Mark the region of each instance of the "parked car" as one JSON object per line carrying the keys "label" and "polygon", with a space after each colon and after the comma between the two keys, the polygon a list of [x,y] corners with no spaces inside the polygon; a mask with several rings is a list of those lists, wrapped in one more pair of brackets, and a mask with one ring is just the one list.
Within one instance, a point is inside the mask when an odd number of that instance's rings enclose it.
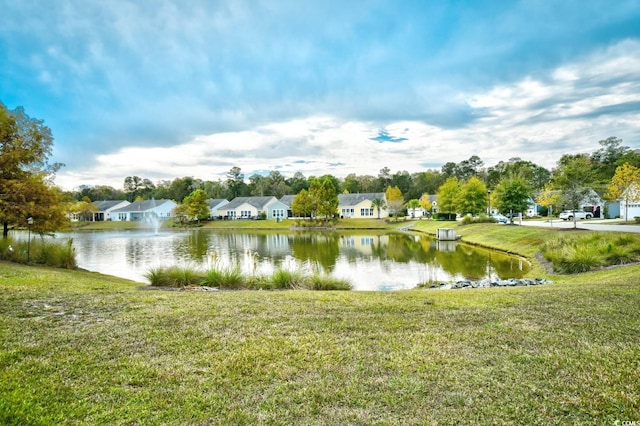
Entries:
{"label": "parked car", "polygon": [[505,216],[501,214],[492,214],[490,217],[494,219],[499,223],[506,223],[508,222],[508,218]]}
{"label": "parked car", "polygon": [[576,210],[565,210],[559,214],[559,218],[563,220],[574,220],[574,216],[576,220],[586,219],[590,219],[593,217],[592,213]]}

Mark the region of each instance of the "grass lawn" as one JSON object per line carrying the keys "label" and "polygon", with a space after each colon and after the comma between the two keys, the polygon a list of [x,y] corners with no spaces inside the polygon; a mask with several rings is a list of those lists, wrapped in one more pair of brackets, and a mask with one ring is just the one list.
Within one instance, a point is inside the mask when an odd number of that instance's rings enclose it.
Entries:
{"label": "grass lawn", "polygon": [[397,292],[321,292],[301,291],[181,292],[140,290],[137,283],[80,271],[57,270],[0,263],[0,424],[336,424],[613,424],[614,420],[640,421],[640,314],[640,265],[558,279],[557,285],[450,291],[417,290]]}

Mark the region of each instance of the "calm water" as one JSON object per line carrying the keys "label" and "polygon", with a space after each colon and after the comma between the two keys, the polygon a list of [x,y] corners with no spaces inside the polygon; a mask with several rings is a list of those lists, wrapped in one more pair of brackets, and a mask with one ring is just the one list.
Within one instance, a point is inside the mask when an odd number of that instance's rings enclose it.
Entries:
{"label": "calm water", "polygon": [[391,290],[412,288],[421,283],[431,281],[449,281],[461,279],[479,279],[487,277],[520,278],[528,271],[529,265],[517,258],[455,242],[439,242],[429,237],[407,234],[347,233],[309,233],[229,232],[214,230],[196,230],[179,232],[121,231],[64,233],[59,238],[73,238],[79,267],[90,270],[148,283],[144,275],[153,267],[175,265],[207,268],[213,265],[239,265],[245,273],[269,274],[279,267],[302,270],[311,273],[315,271],[350,280],[356,290]]}

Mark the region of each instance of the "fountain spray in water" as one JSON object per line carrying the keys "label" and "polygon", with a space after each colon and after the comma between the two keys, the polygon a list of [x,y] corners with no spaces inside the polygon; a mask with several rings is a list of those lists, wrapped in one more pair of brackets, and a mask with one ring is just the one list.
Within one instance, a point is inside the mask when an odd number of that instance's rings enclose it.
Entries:
{"label": "fountain spray in water", "polygon": [[[153,210],[150,214],[146,215],[145,216],[145,221],[153,226],[154,231],[155,235],[157,235],[159,230],[160,222],[158,218],[157,213]],[[151,202],[152,207],[156,207],[155,201],[154,197],[153,199],[152,197]]]}

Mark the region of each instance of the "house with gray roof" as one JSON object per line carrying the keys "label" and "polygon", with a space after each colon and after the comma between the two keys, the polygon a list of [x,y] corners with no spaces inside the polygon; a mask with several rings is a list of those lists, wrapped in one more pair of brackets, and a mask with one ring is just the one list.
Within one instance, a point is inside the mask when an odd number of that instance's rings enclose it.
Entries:
{"label": "house with gray roof", "polygon": [[162,221],[167,220],[173,217],[173,210],[177,205],[174,201],[166,199],[155,200],[144,200],[134,202],[122,208],[111,211],[111,220],[116,221],[148,221],[155,220]]}
{"label": "house with gray roof", "polygon": [[[365,193],[343,194],[338,194],[338,212],[341,218],[387,218],[389,215],[386,205],[386,198],[385,193],[381,192],[379,193]],[[373,205],[373,200],[378,198],[384,200],[385,206],[378,212],[376,208]]]}
{"label": "house with gray roof", "polygon": [[93,204],[97,207],[98,211],[94,213],[93,217],[93,221],[112,221],[111,212],[118,209],[128,206],[131,202],[124,200],[105,200],[101,201],[94,201]]}
{"label": "house with gray roof", "polygon": [[218,208],[218,215],[226,219],[258,219],[264,213],[267,219],[273,219],[278,220],[286,218],[288,206],[280,201],[274,196],[257,196],[255,197],[236,197],[227,204]]}
{"label": "house with gray roof", "polygon": [[291,209],[292,202],[296,195],[285,195],[281,197],[279,201],[285,205],[287,206],[287,213],[285,217],[290,218],[294,217],[293,213]]}
{"label": "house with gray roof", "polygon": [[219,208],[229,204],[229,201],[225,199],[208,199],[206,200],[209,206],[210,212],[210,217],[215,219],[221,217],[221,216],[218,211]]}

